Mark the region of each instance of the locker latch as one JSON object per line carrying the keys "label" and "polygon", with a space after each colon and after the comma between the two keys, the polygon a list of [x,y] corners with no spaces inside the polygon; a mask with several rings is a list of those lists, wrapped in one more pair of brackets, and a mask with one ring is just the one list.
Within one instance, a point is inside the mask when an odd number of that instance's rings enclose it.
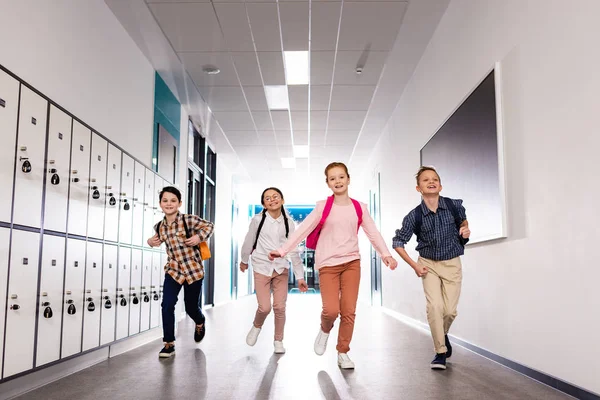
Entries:
{"label": "locker latch", "polygon": [[46,319],[52,318],[53,314],[51,307],[49,305],[50,303],[47,302],[43,303],[48,305],[49,306],[44,306],[46,307],[44,310],[43,314],[44,318],[48,318]]}
{"label": "locker latch", "polygon": [[22,172],[26,173],[30,173],[32,168],[31,164],[28,159],[27,157],[19,157],[19,161],[23,161],[22,168]]}
{"label": "locker latch", "polygon": [[95,309],[95,305],[93,301],[93,298],[90,297],[86,299],[89,303],[87,307],[88,311],[93,312]]}
{"label": "locker latch", "polygon": [[106,300],[104,306],[106,309],[110,309],[112,306],[112,302],[111,304],[110,297],[108,296],[104,296],[104,300]]}
{"label": "locker latch", "polygon": [[11,305],[10,308],[11,310],[15,310],[15,311],[20,309],[20,306],[17,304],[13,304],[15,305]]}

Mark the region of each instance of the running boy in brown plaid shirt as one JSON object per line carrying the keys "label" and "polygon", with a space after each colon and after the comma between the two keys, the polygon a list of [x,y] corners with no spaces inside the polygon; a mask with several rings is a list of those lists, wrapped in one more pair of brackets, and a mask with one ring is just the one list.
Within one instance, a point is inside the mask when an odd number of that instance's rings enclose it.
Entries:
{"label": "running boy in brown plaid shirt", "polygon": [[185,312],[195,321],[194,341],[199,342],[205,337],[205,319],[200,306],[204,271],[198,245],[206,241],[212,235],[214,224],[204,220],[195,215],[181,214],[178,210],[182,205],[180,192],[177,188],[169,186],[162,189],[160,193],[160,206],[165,215],[164,219],[155,226],[156,234],[147,241],[150,246],[157,247],[165,241],[168,258],[168,262],[165,266],[165,277],[163,289],[162,312],[163,329],[165,346],[159,353],[159,357],[169,357],[175,354],[175,306],[177,302],[177,298],[182,286],[184,287]]}

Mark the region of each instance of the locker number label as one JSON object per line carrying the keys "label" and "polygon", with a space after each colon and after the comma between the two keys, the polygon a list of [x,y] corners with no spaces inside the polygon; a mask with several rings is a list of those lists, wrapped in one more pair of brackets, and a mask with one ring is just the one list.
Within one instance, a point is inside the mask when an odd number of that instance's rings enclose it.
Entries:
{"label": "locker number label", "polygon": [[93,268],[96,268],[96,264],[97,263],[93,262]]}
{"label": "locker number label", "polygon": [[99,156],[98,154],[98,161],[102,161],[101,158],[100,154]]}
{"label": "locker number label", "polygon": [[63,140],[63,134],[59,132],[58,135],[59,140]]}
{"label": "locker number label", "polygon": [[78,261],[74,261],[74,267],[78,267]]}
{"label": "locker number label", "polygon": [[22,262],[24,266],[25,265],[28,265],[28,258],[23,258]]}
{"label": "locker number label", "polygon": [[116,164],[113,164],[113,169],[116,170]]}
{"label": "locker number label", "polygon": [[0,107],[1,107],[5,108],[6,104],[5,100],[0,98]]}
{"label": "locker number label", "polygon": [[57,264],[56,260],[54,258],[51,262],[52,267],[53,266],[56,266]]}
{"label": "locker number label", "polygon": [[36,118],[32,117],[31,119],[31,123],[34,125],[37,125],[37,121]]}
{"label": "locker number label", "polygon": [[84,151],[84,146],[82,145],[80,145],[80,151],[84,152],[82,151]]}

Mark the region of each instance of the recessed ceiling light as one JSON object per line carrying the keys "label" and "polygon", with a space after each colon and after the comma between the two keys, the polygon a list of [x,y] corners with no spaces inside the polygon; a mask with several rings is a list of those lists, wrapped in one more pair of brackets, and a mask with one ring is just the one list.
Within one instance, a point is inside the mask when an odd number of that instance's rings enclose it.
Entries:
{"label": "recessed ceiling light", "polygon": [[307,145],[294,145],[293,148],[294,157],[297,158],[308,158],[309,156],[309,146]]}
{"label": "recessed ceiling light", "polygon": [[206,65],[202,67],[203,72],[209,75],[215,75],[220,73],[220,69],[212,65]]}
{"label": "recessed ceiling light", "polygon": [[286,80],[288,85],[305,85],[309,84],[309,56],[308,51],[284,51],[284,59],[286,74]]}
{"label": "recessed ceiling light", "polygon": [[264,86],[267,103],[270,110],[289,110],[289,100],[287,86],[285,85],[266,85]]}
{"label": "recessed ceiling light", "polygon": [[295,158],[291,157],[292,158],[281,158],[282,168],[289,169],[294,169],[296,166],[296,162]]}

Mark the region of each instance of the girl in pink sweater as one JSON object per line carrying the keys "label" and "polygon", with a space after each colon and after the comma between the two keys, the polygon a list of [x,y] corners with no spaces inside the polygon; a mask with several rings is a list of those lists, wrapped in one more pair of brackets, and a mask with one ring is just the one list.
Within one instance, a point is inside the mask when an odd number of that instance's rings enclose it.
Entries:
{"label": "girl in pink sweater", "polygon": [[[326,182],[333,193],[333,204],[321,231],[315,251],[315,265],[319,273],[320,286],[323,308],[321,316],[321,326],[314,344],[314,350],[317,355],[324,354],[330,332],[338,315],[341,315],[337,346],[338,356],[338,365],[343,369],[354,369],[354,363],[348,356],[349,346],[353,333],[360,278],[360,257],[357,232],[359,218],[352,199],[348,195],[348,187],[350,179],[346,164],[335,162],[328,165],[325,170]],[[318,226],[327,201],[318,201],[315,208],[282,246],[268,255],[270,259],[286,256],[292,250]],[[364,203],[359,203],[362,210],[362,227],[373,246],[381,257],[386,266],[393,270],[397,267],[397,262],[391,255]]]}

